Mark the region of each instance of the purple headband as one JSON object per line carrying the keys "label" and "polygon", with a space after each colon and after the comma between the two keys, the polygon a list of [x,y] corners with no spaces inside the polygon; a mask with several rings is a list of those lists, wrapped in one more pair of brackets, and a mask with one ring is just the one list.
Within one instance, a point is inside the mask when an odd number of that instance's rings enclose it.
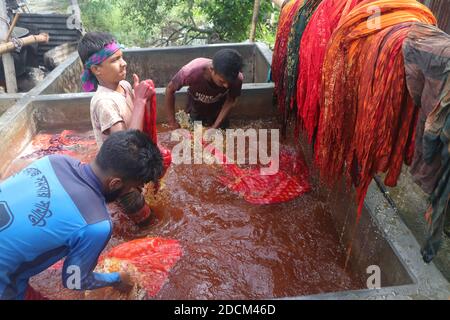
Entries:
{"label": "purple headband", "polygon": [[91,56],[86,62],[84,66],[84,70],[82,76],[81,75],[82,89],[86,92],[90,92],[95,90],[98,83],[98,81],[95,76],[90,69],[92,65],[99,65],[123,47],[115,42],[106,45],[103,49],[96,53]]}

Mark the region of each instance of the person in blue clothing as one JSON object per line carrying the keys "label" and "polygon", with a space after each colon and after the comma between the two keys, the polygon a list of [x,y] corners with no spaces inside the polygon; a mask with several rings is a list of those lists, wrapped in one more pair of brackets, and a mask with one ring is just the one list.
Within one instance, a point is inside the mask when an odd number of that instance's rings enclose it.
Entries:
{"label": "person in blue clothing", "polygon": [[135,130],[115,132],[105,141],[93,162],[89,164],[83,164],[71,157],[54,155],[41,158],[0,184],[0,299],[24,299],[28,286],[29,278],[43,271],[61,259],[65,257],[62,273],[63,285],[67,288],[77,290],[91,290],[113,285],[121,290],[127,290],[133,285],[128,273],[94,273],[99,256],[111,237],[112,225],[106,204],[113,201],[133,188],[140,188],[148,182],[156,182],[161,176],[163,168],[161,154],[156,145],[142,132]]}

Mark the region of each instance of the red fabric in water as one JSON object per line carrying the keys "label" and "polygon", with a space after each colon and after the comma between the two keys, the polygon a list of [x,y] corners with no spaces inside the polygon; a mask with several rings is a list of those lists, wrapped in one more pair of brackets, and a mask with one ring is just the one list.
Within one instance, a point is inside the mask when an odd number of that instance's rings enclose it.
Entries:
{"label": "red fabric in water", "polygon": [[112,258],[131,263],[138,270],[139,285],[146,289],[148,297],[154,297],[160,291],[166,280],[171,269],[182,256],[182,249],[177,240],[158,238],[144,238],[130,241],[119,245],[113,248],[100,258],[100,265],[107,259]]}
{"label": "red fabric in water", "polygon": [[38,146],[39,150],[34,151],[34,152],[22,157],[25,158],[32,159],[54,154],[67,155],[67,156],[76,157],[78,152],[71,150],[82,146],[95,146],[96,144],[95,139],[87,137],[82,137],[78,135],[73,131],[69,130],[64,130],[59,134],[40,134],[36,136],[36,140],[33,142],[33,146]]}
{"label": "red fabric in water", "polygon": [[265,175],[261,174],[261,167],[242,169],[235,165],[228,164],[224,165],[225,172],[225,176],[219,177],[219,181],[232,190],[240,194],[247,202],[255,204],[271,204],[290,201],[311,190],[307,165],[301,153],[296,154],[291,152],[282,151],[280,154],[279,169],[275,174],[269,175]]}
{"label": "red fabric in water", "polygon": [[[116,272],[118,267],[121,271],[126,271],[130,273],[133,280],[142,288],[146,291],[147,297],[154,297],[161,289],[168,277],[170,271],[177,262],[182,257],[182,248],[177,240],[160,238],[142,238],[120,244],[112,248],[100,256],[97,268],[106,268],[105,272]],[[42,288],[44,296],[34,290],[30,292],[30,297],[36,299],[62,299],[75,293],[63,288],[60,279],[60,274],[64,261],[62,260],[49,268],[46,272],[50,273],[51,279],[58,277],[58,281],[53,287],[47,288]],[[88,298],[102,298],[99,294],[111,295],[112,288],[94,290]],[[121,296],[117,294],[111,296],[117,300]],[[117,263],[110,263],[114,261]]]}

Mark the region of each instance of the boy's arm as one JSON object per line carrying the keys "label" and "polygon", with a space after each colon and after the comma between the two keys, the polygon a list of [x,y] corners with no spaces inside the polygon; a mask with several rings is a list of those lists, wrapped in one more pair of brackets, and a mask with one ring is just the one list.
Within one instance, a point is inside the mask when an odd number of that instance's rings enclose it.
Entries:
{"label": "boy's arm", "polygon": [[236,102],[237,99],[235,97],[231,97],[229,96],[222,107],[220,112],[213,126],[211,127],[214,129],[216,129],[220,127],[224,119],[226,119],[230,112],[233,107],[235,106]]}
{"label": "boy's arm", "polygon": [[111,273],[97,273],[93,272],[97,264],[98,258],[109,240],[111,231],[110,221],[103,221],[98,223],[86,226],[72,236],[69,242],[70,251],[64,263],[62,274],[62,278],[64,287],[75,290],[90,290],[110,286],[117,286],[122,284],[121,274],[117,272]]}
{"label": "boy's arm", "polygon": [[239,75],[238,81],[235,82],[230,89],[230,91],[227,96],[227,98],[223,106],[222,107],[220,112],[212,128],[216,129],[219,128],[222,123],[224,119],[226,119],[230,112],[233,107],[235,106],[237,98],[241,95],[243,80],[243,76],[244,75],[240,74]]}
{"label": "boy's arm", "polygon": [[175,129],[180,128],[180,126],[177,122],[175,116],[175,95],[176,89],[172,81],[171,81],[166,88],[165,95],[165,106],[167,114],[168,122],[171,129]]}
{"label": "boy's arm", "polygon": [[119,131],[126,130],[126,127],[123,119],[119,111],[118,107],[114,101],[110,99],[102,99],[97,101],[93,108],[93,114],[92,119],[98,119],[93,121],[98,121],[97,124],[93,122],[92,125],[94,127],[99,126],[102,133],[106,135],[110,135],[111,133]]}

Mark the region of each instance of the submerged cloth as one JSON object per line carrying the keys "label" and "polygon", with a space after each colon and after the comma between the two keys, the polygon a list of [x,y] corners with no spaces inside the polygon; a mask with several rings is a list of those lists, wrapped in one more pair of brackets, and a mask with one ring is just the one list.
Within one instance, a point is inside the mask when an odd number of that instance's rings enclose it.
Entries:
{"label": "submerged cloth", "polygon": [[95,272],[118,272],[120,271],[129,273],[135,286],[128,292],[120,292],[112,288],[104,288],[86,292],[76,295],[59,285],[59,281],[63,261],[58,262],[37,277],[33,279],[32,284],[34,290],[28,295],[30,299],[41,299],[59,300],[63,299],[116,300],[137,300],[153,298],[157,295],[167,281],[170,271],[179,260],[183,254],[181,246],[177,240],[161,238],[142,238],[120,244],[108,250],[100,256]]}
{"label": "submerged cloth", "polygon": [[428,216],[429,228],[429,235],[422,250],[424,261],[429,262],[434,257],[440,246],[445,223],[449,220],[449,210],[448,205],[450,193],[450,182],[449,177],[450,165],[449,160],[450,116],[450,36],[437,28],[426,24],[418,23],[412,26],[403,45],[407,85],[414,102],[420,109],[416,138],[416,147],[411,172],[416,183],[427,193],[431,194],[430,200],[432,207]]}
{"label": "submerged cloth", "polygon": [[332,34],[338,26],[343,18],[358,4],[364,0],[323,0],[312,17],[303,34],[301,41],[299,55],[299,63],[297,86],[296,90],[297,116],[297,126],[303,129],[310,143],[312,143],[318,125],[322,92],[321,79],[322,81],[322,68],[327,47]]}
{"label": "submerged cloth", "polygon": [[118,84],[124,89],[125,93],[123,94],[102,86],[98,86],[97,90],[92,99],[90,105],[90,113],[91,121],[94,133],[98,146],[100,147],[105,139],[109,136],[103,133],[109,129],[117,123],[122,122],[124,123],[126,128],[128,128],[131,121],[132,113],[134,107],[133,102],[133,98],[134,96],[131,84],[126,81],[122,81]]}
{"label": "submerged cloth", "polygon": [[202,58],[198,58],[193,60],[180,69],[171,81],[177,91],[181,89],[184,86],[188,86],[188,103],[186,107],[186,112],[206,117],[212,117],[217,116],[226,100],[228,98],[234,99],[241,95],[241,91],[243,80],[243,74],[239,73],[238,79],[230,85],[229,89],[220,87],[211,81],[208,81],[205,77],[206,68],[212,63],[212,59]]}
{"label": "submerged cloth", "polygon": [[29,278],[43,271],[65,256],[66,258],[63,268],[62,279],[64,287],[71,283],[70,277],[76,269],[80,277],[79,288],[73,287],[81,290],[99,288],[116,284],[121,281],[118,273],[97,273],[93,272],[100,254],[110,239],[112,227],[100,182],[89,166],[66,156],[47,156],[33,163],[28,167],[0,184],[0,299],[24,299]]}
{"label": "submerged cloth", "polygon": [[417,110],[410,99],[406,88],[402,44],[413,22],[436,24],[436,19],[428,8],[414,0],[378,0],[363,2],[352,10],[343,20],[339,28],[334,32],[328,47],[323,67],[323,105],[321,110],[315,152],[316,162],[320,171],[322,178],[330,183],[336,182],[343,175],[356,186],[359,219],[368,187],[374,175],[380,172],[386,172],[385,185],[395,186],[401,171],[403,162],[410,163],[412,158],[414,130],[417,118]]}
{"label": "submerged cloth", "polygon": [[94,91],[98,85],[98,81],[97,79],[90,69],[93,65],[99,65],[110,57],[123,47],[115,42],[106,45],[103,49],[98,52],[94,54],[86,61],[84,65],[84,69],[81,77],[82,87],[83,91],[89,92]]}

